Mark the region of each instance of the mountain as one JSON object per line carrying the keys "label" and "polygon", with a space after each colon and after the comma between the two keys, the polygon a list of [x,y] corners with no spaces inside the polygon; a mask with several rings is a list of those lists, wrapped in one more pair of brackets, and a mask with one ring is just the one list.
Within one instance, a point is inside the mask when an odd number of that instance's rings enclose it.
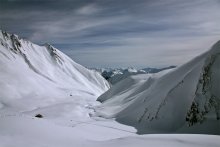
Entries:
{"label": "mountain", "polygon": [[169,67],[159,68],[147,68],[141,69],[147,73],[156,73],[160,72],[164,70],[175,68],[177,67],[175,66],[167,66]]}
{"label": "mountain", "polygon": [[135,127],[140,134],[145,133],[197,133],[216,134],[220,134],[220,93],[219,89],[220,77],[220,40],[211,49],[187,63],[175,69],[151,75],[140,75],[132,76],[118,83],[97,99],[104,104],[96,107],[96,116],[101,116],[107,118],[115,118],[118,122]]}
{"label": "mountain", "polygon": [[108,90],[109,86],[108,82],[98,73],[94,71],[86,69],[86,68],[76,63],[60,51],[49,44],[45,44],[44,46],[40,46],[20,38],[16,35],[7,33],[3,31],[0,31],[0,106],[1,110],[13,111],[27,111],[35,110],[41,107],[51,106],[53,104],[68,102],[72,99],[86,99],[86,98],[95,100],[99,95]]}
{"label": "mountain", "polygon": [[145,71],[139,70],[137,70],[133,68],[128,68],[126,69],[115,69],[108,71],[106,71],[106,70],[102,72],[102,76],[107,80],[113,85],[122,80],[132,75],[141,74],[145,73]]}
{"label": "mountain", "polygon": [[128,77],[134,75],[140,74],[144,74],[149,73],[149,74],[153,73],[157,73],[164,70],[175,68],[177,66],[168,66],[170,67],[160,68],[146,68],[138,70],[134,68],[131,67],[127,68],[114,68],[116,69],[112,68],[92,68],[92,70],[94,70],[98,72],[108,81],[109,81],[110,84],[114,85],[120,81],[127,78]]}
{"label": "mountain", "polygon": [[[92,117],[95,112],[94,107],[101,104],[95,99],[109,88],[108,82],[98,73],[87,69],[76,63],[57,49],[50,45],[39,46],[26,40],[20,38],[16,35],[6,33],[1,31],[0,34],[0,131],[0,147],[22,147],[26,146],[37,147],[41,147],[45,146],[52,147],[73,147],[71,146],[83,147],[87,146],[92,147],[109,147],[116,146],[120,147],[124,146],[129,147],[144,147],[147,145],[160,147],[167,146],[182,146],[193,147],[195,146],[220,147],[219,136],[212,135],[178,134],[158,134],[138,135],[133,127],[124,125],[117,122],[113,119],[108,119],[97,117]],[[116,89],[114,85],[112,89],[118,90],[130,88],[132,93],[141,91],[140,86],[146,82],[150,78],[155,78],[160,77],[168,72],[168,75],[173,70],[166,70],[155,75],[147,74],[142,74],[133,76],[126,79],[131,85],[122,85]],[[123,102],[125,105],[120,109],[124,109],[129,100]],[[146,84],[142,89],[146,91]],[[137,90],[133,90],[136,86]],[[122,96],[127,97],[123,93]],[[137,107],[132,111],[136,111]]]}

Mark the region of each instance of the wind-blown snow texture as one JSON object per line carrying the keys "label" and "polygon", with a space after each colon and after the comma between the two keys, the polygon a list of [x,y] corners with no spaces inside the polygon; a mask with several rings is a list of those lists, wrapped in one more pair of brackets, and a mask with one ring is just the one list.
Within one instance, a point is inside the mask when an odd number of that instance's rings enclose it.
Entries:
{"label": "wind-blown snow texture", "polygon": [[197,57],[184,65],[165,74],[160,73],[151,76],[147,75],[141,75],[133,76],[118,83],[112,88],[97,99],[104,103],[96,108],[96,115],[108,118],[116,118],[116,120],[122,123],[136,127],[139,133],[172,133],[176,132],[185,133],[197,133],[220,134],[220,93],[219,89],[220,85],[220,40],[207,52]]}

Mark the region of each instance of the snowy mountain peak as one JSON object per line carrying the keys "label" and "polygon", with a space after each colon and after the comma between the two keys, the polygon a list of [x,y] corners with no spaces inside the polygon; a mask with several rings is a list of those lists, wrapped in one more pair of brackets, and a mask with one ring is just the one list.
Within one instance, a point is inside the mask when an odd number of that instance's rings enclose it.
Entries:
{"label": "snowy mountain peak", "polygon": [[[9,99],[23,99],[31,97],[36,100],[36,99],[44,97],[48,97],[48,99],[42,100],[42,102],[51,99],[58,99],[59,97],[63,97],[71,95],[79,95],[91,97],[95,99],[101,94],[109,88],[109,84],[101,75],[96,72],[89,70],[82,66],[76,63],[71,59],[60,51],[54,47],[48,44],[45,46],[40,46],[33,43],[24,39],[19,38],[17,35],[11,34],[0,30],[0,99],[0,104],[5,103],[6,105],[10,105]],[[29,107],[28,103],[24,108],[22,106],[29,102],[24,100],[23,104],[17,104],[16,109],[27,109]],[[41,103],[31,104],[32,105],[36,105],[37,108]]]}
{"label": "snowy mountain peak", "polygon": [[10,34],[4,31],[1,31],[1,39],[0,37],[1,41],[0,39],[2,45],[9,49],[15,53],[19,53],[22,52],[21,47],[21,43],[20,39],[17,35],[13,34]]}
{"label": "snowy mountain peak", "polygon": [[13,37],[17,39],[17,40],[21,40],[17,37],[19,36],[15,34],[10,34],[5,31],[1,30],[0,29],[1,35],[1,37],[2,35],[4,39],[7,40],[12,38]]}
{"label": "snowy mountain peak", "polygon": [[134,73],[139,72],[134,68],[130,67],[127,69],[124,70],[128,72],[133,72]]}
{"label": "snowy mountain peak", "polygon": [[64,61],[61,56],[58,52],[57,49],[48,43],[46,43],[45,46],[50,54],[51,56],[54,60],[55,61],[58,63],[62,64]]}

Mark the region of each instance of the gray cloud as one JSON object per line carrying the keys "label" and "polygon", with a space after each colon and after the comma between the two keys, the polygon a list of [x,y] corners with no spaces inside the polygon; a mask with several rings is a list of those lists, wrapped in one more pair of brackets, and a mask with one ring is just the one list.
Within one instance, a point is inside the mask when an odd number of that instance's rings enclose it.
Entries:
{"label": "gray cloud", "polygon": [[86,66],[134,66],[141,67],[154,66],[158,67],[170,65],[178,65],[183,63],[209,48],[209,46],[220,38],[220,0],[193,0],[195,1],[187,0],[183,1],[173,0],[117,0],[0,0],[0,27],[5,30],[16,33],[37,43],[50,42],[63,51],[78,62]]}

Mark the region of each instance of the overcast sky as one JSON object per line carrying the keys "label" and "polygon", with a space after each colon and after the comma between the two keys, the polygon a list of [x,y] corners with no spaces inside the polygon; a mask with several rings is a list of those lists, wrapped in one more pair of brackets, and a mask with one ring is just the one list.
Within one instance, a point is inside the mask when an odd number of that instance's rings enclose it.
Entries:
{"label": "overcast sky", "polygon": [[184,63],[199,54],[210,48],[211,45],[220,39],[220,0],[0,0],[0,28],[28,39],[35,43],[42,44],[46,42],[50,43],[68,55],[77,62],[88,67],[125,67],[132,66],[140,68],[143,67],[162,67],[172,65],[179,65]]}

